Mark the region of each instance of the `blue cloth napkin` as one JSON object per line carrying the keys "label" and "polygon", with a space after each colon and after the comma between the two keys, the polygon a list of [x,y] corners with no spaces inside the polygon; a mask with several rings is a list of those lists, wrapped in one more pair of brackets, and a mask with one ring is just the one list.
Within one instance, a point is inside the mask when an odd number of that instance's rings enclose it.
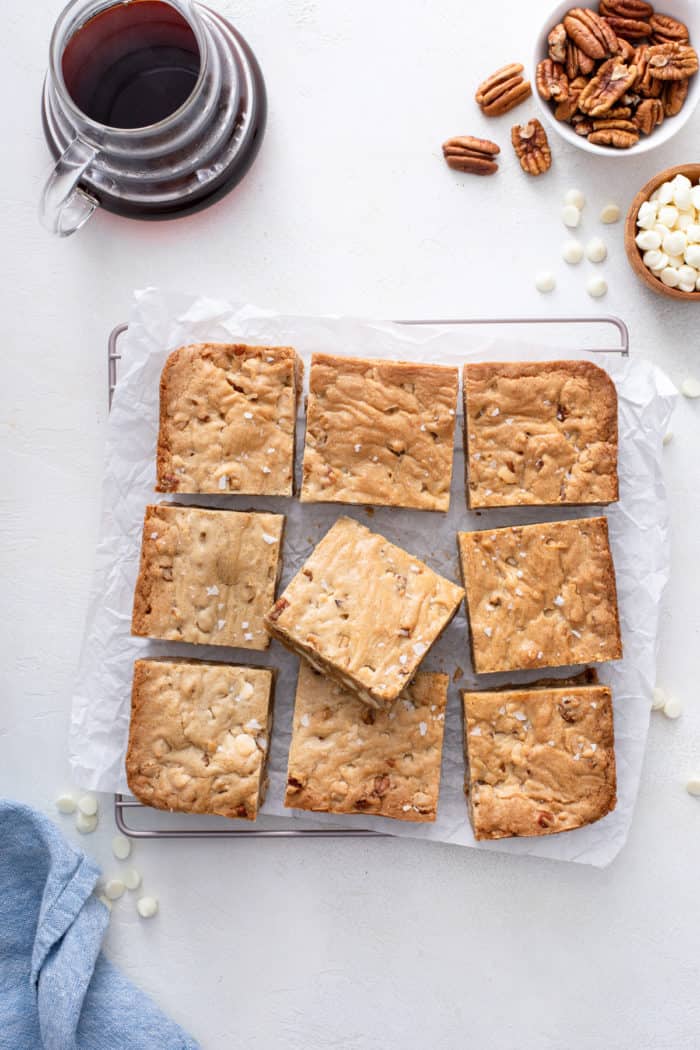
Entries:
{"label": "blue cloth napkin", "polygon": [[0,798],[0,1050],[197,1050],[198,1044],[169,1019],[104,957],[99,948],[110,917],[107,908],[91,894],[101,871],[93,861],[67,843],[56,826],[44,816],[25,805]]}

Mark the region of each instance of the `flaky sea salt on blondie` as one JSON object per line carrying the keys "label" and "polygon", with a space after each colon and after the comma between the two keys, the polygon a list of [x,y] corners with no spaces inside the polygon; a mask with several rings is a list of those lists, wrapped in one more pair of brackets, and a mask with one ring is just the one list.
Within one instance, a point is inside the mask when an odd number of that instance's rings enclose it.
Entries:
{"label": "flaky sea salt on blondie", "polygon": [[372,709],[336,682],[312,669],[306,661],[302,659],[297,684],[292,739],[289,756],[285,805],[291,808],[342,814],[365,813],[409,821],[434,821],[437,813],[448,680],[447,674],[419,672],[397,700],[386,710],[379,711]]}
{"label": "flaky sea salt on blondie", "polygon": [[316,669],[332,677],[371,706],[382,708],[392,703],[413,678],[423,658],[454,615],[464,594],[460,587],[435,573],[424,563],[352,519],[343,516],[330,529],[264,619],[269,632],[291,650],[305,657]]}

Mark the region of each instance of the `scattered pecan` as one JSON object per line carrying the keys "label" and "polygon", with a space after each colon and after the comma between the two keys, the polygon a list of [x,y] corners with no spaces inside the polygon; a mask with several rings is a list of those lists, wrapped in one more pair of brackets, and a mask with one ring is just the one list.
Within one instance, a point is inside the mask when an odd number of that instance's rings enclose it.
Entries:
{"label": "scattered pecan", "polygon": [[511,140],[523,171],[532,176],[538,176],[548,171],[551,166],[551,152],[545,130],[539,120],[533,119],[523,125],[515,125],[511,131]]}
{"label": "scattered pecan", "polygon": [[687,26],[682,22],[667,15],[654,13],[650,19],[651,32],[654,43],[661,43],[676,42],[687,43],[689,40],[689,32]]}
{"label": "scattered pecan", "polygon": [[661,98],[665,117],[672,117],[677,115],[681,110],[686,100],[689,88],[689,79],[675,81],[669,80],[664,83]]}
{"label": "scattered pecan", "polygon": [[616,53],[618,48],[616,33],[606,21],[594,11],[582,8],[572,8],[563,19],[563,23],[570,39],[589,57],[596,60],[604,59]]}
{"label": "scattered pecan", "polygon": [[561,101],[568,97],[568,79],[562,66],[548,58],[540,62],[536,71],[536,86],[541,97],[546,101],[552,100]]}
{"label": "scattered pecan", "polygon": [[580,76],[570,82],[569,86],[568,95],[566,99],[558,103],[555,109],[555,116],[557,120],[569,123],[578,111],[578,101],[581,93],[587,82],[586,77]]}
{"label": "scattered pecan", "polygon": [[663,122],[665,114],[664,103],[659,99],[645,99],[637,108],[634,120],[637,127],[644,135],[649,135],[658,126]]}
{"label": "scattered pecan", "polygon": [[599,7],[600,14],[603,16],[613,16],[631,19],[644,20],[649,20],[653,13],[653,6],[645,0],[601,0]]}
{"label": "scattered pecan", "polygon": [[615,129],[602,129],[600,130],[591,132],[588,136],[588,141],[595,145],[610,146],[620,149],[628,149],[635,145],[639,140],[639,133],[619,130]]}
{"label": "scattered pecan", "polygon": [[649,51],[649,45],[643,44],[635,50],[634,64],[637,68],[637,79],[635,84],[635,88],[644,98],[659,98],[662,88],[661,82],[650,75],[648,63]]}
{"label": "scattered pecan", "polygon": [[698,57],[695,49],[685,43],[675,43],[656,44],[649,47],[648,52],[648,68],[650,76],[664,81],[673,80],[684,80],[698,72]]}
{"label": "scattered pecan", "polygon": [[588,83],[579,98],[579,109],[584,113],[593,117],[605,115],[635,82],[637,75],[637,70],[635,66],[626,66],[619,58],[615,57],[608,60],[599,67],[597,73]]}
{"label": "scattered pecan", "polygon": [[615,33],[618,38],[628,41],[633,41],[645,39],[651,35],[651,27],[650,22],[614,16],[606,16],[605,20]]}
{"label": "scattered pecan", "polygon": [[531,95],[531,84],[522,77],[524,67],[518,63],[512,63],[498,70],[486,79],[477,90],[475,98],[485,115],[490,116],[501,116],[519,104]]}
{"label": "scattered pecan", "polygon": [[442,147],[445,160],[449,167],[455,170],[483,176],[494,174],[498,169],[498,165],[494,158],[500,151],[500,147],[489,140],[481,139],[471,136],[459,136],[447,140]]}
{"label": "scattered pecan", "polygon": [[548,45],[548,54],[551,60],[563,65],[566,61],[568,37],[563,23],[558,23],[550,32],[547,39]]}

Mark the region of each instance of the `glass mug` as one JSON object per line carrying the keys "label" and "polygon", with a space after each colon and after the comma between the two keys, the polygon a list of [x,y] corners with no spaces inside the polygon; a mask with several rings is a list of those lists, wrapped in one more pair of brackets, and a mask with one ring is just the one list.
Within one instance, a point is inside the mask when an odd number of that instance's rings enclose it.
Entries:
{"label": "glass mug", "polygon": [[44,85],[42,113],[46,139],[57,162],[44,188],[39,215],[46,229],[65,237],[80,229],[99,205],[121,215],[142,218],[171,218],[206,206],[226,193],[243,177],[256,155],[265,127],[267,93],[257,60],[243,38],[224,18],[193,0],[72,0],[60,15],[51,38],[49,68]]}

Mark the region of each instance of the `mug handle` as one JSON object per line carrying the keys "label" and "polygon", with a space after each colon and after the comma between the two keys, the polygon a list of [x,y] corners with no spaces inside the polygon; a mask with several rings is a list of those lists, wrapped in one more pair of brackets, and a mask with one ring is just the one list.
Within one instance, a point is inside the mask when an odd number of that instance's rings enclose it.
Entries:
{"label": "mug handle", "polygon": [[40,204],[39,213],[42,224],[48,231],[63,237],[71,235],[84,225],[98,206],[98,200],[77,184],[100,151],[77,136],[69,145],[57,162],[44,187]]}

